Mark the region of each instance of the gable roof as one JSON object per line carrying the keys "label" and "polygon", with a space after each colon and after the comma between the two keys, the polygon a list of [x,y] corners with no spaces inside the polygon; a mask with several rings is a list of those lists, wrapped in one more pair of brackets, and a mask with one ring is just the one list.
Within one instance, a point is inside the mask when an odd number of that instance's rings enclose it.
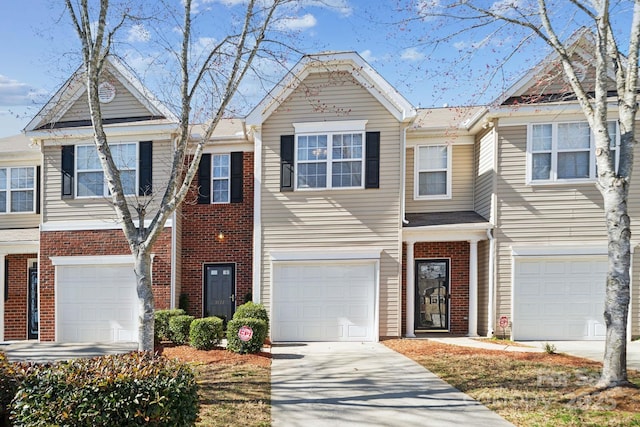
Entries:
{"label": "gable roof", "polygon": [[410,121],[416,114],[416,110],[409,101],[405,98],[378,73],[359,55],[355,52],[330,52],[304,56],[251,112],[246,117],[246,126],[260,125],[275,111],[302,82],[309,74],[331,71],[347,71],[399,121],[403,122]]}
{"label": "gable roof", "polygon": [[[567,82],[560,83],[564,78],[564,71],[561,69],[553,71],[560,63],[560,57],[557,52],[553,51],[504,92],[494,101],[493,105],[517,104],[520,100],[528,97],[539,98],[538,101],[560,101],[565,100],[572,95],[573,91]],[[592,53],[596,46],[594,36],[588,28],[580,28],[565,43],[567,53],[579,60],[577,73],[581,73],[587,78],[593,74],[595,60]],[[615,77],[609,69],[608,76],[615,82]],[[551,89],[555,86],[556,90],[545,91],[545,89]],[[543,81],[543,75],[548,79]]]}
{"label": "gable roof", "polygon": [[[86,87],[84,79],[84,67],[80,66],[74,73],[60,88],[27,125],[23,131],[28,132],[43,129],[49,129],[59,127],[58,122],[80,97],[86,93]],[[108,56],[103,73],[108,73],[127,89],[130,94],[150,113],[146,120],[164,120],[172,122],[178,122],[177,116],[157,99],[122,62],[112,56]],[[83,124],[77,123],[70,123],[68,127],[75,127]],[[119,122],[126,122],[125,118]]]}

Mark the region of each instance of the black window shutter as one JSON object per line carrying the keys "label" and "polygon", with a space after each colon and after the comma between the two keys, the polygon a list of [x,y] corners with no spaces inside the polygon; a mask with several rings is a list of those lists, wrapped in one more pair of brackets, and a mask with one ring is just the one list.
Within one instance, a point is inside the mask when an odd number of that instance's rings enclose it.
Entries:
{"label": "black window shutter", "polygon": [[243,200],[243,152],[232,152],[230,156],[230,165],[231,169],[230,174],[230,203],[241,203]]}
{"label": "black window shutter", "polygon": [[211,154],[202,154],[201,160],[199,165],[198,176],[198,204],[211,204]]}
{"label": "black window shutter", "polygon": [[36,170],[35,191],[34,198],[36,199],[34,200],[35,206],[35,213],[38,214],[40,213],[40,185],[41,167],[37,165]]}
{"label": "black window shutter", "polygon": [[139,144],[139,196],[151,195],[152,191],[152,141],[141,141]]}
{"label": "black window shutter", "polygon": [[366,132],[366,141],[365,178],[365,188],[379,188],[380,153],[380,132]]}
{"label": "black window shutter", "polygon": [[75,147],[72,145],[67,145],[62,147],[62,163],[61,167],[62,171],[62,198],[74,198],[74,163]]}
{"label": "black window shutter", "polygon": [[294,143],[295,139],[294,135],[282,135],[280,143],[281,169],[280,190],[283,192],[293,191],[294,187]]}

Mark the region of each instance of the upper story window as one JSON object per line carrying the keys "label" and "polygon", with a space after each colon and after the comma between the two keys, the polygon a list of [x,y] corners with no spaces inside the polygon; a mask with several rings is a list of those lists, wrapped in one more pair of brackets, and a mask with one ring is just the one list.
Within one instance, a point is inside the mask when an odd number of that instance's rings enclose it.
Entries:
{"label": "upper story window", "polygon": [[365,130],[366,120],[353,120],[349,121],[302,123],[293,123],[296,130],[295,141],[295,189],[301,189],[364,188],[363,177],[365,157]]}
{"label": "upper story window", "polygon": [[443,199],[451,197],[451,146],[448,144],[435,145],[417,146],[415,149],[415,183],[414,194],[415,199]]}
{"label": "upper story window", "polygon": [[[76,163],[76,197],[105,197],[110,195],[95,145],[77,145],[75,155]],[[136,187],[138,160],[137,155],[138,151],[136,143],[124,143],[120,144],[110,144],[110,148],[113,160],[119,171],[124,193],[126,195],[132,195],[136,194]]]}
{"label": "upper story window", "polygon": [[[571,122],[567,123],[555,123],[533,124],[529,126],[528,149],[528,170],[527,174],[529,182],[538,183],[583,181],[595,179],[596,175],[594,136],[587,122]],[[615,157],[617,168],[619,139],[618,122],[611,121],[607,123],[611,141],[611,150]]]}
{"label": "upper story window", "polygon": [[213,171],[212,176],[213,180],[212,193],[212,203],[229,203],[230,197],[230,154],[214,154],[212,157],[212,169]]}
{"label": "upper story window", "polygon": [[36,181],[35,176],[35,167],[9,167],[5,168],[0,168],[0,213],[31,213],[35,212],[35,205],[34,200],[36,191],[35,190]]}

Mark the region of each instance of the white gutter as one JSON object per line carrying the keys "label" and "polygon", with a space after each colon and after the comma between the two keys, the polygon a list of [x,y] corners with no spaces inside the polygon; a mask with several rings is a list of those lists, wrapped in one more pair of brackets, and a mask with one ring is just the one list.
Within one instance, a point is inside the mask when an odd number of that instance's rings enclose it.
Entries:
{"label": "white gutter", "polygon": [[252,301],[256,303],[261,303],[261,261],[262,257],[261,220],[261,195],[262,167],[262,146],[261,131],[256,127],[251,127],[253,132],[255,148],[254,149],[254,206],[253,229],[253,254],[252,271],[253,280],[252,289]]}
{"label": "white gutter", "polygon": [[488,310],[487,337],[492,337],[495,329],[495,307],[496,303],[495,280],[495,270],[494,266],[495,254],[495,241],[492,228],[488,228],[486,232],[489,242],[489,260],[488,283]]}

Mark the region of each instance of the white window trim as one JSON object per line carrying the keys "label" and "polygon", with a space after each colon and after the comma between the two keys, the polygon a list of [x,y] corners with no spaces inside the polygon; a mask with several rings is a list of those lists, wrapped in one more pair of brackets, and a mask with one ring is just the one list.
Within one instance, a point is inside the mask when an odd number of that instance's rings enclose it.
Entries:
{"label": "white window trim", "polygon": [[[347,120],[345,121],[305,122],[293,123],[295,131],[294,156],[294,191],[325,191],[329,190],[336,191],[360,189],[365,189],[366,133],[366,128],[367,120]],[[362,155],[360,159],[361,165],[361,186],[337,187],[332,187],[332,169],[333,163],[332,154],[333,134],[362,134]],[[321,162],[326,163],[326,185],[323,187],[312,188],[302,187],[298,187],[298,136],[313,136],[315,135],[327,135],[327,159]],[[355,160],[350,160],[340,159],[340,161],[357,161]],[[320,161],[310,163],[320,163]]]}
{"label": "white window trim", "polygon": [[[558,153],[565,151],[570,152],[587,151],[585,150],[567,150],[559,151],[557,145],[558,125],[563,124],[586,123],[583,121],[563,121],[561,122],[551,122],[529,123],[527,125],[526,158],[526,184],[532,186],[558,185],[567,184],[590,184],[596,181],[595,139],[592,130],[590,133],[590,145],[589,154],[590,158],[589,171],[589,178],[557,179],[557,166]],[[550,179],[546,180],[536,180],[532,179],[533,169],[533,151],[532,147],[533,129],[534,125],[551,125],[552,129],[551,168]],[[619,162],[620,146],[620,130],[618,120],[608,120],[608,123],[613,121],[616,125],[616,131],[615,146],[615,169],[617,170]]]}
{"label": "white window trim", "polygon": [[[78,155],[78,147],[91,146],[95,148],[95,144],[79,144],[74,147],[74,198],[79,199],[103,199],[106,197],[110,197],[107,184],[104,178],[104,171],[102,167],[98,169],[87,169],[82,171],[82,173],[91,172],[101,172],[103,175],[103,195],[82,196],[78,195],[78,187],[79,183],[78,174],[79,173],[77,161]],[[125,196],[136,196],[138,193],[137,189],[139,188],[139,161],[140,163],[139,154],[140,156],[138,142],[119,142],[110,144],[110,146],[135,144],[135,177],[134,192],[131,194],[125,194]],[[129,171],[132,169],[127,169],[125,170]]]}
{"label": "white window trim", "polygon": [[[210,167],[211,173],[211,183],[210,196],[211,204],[230,204],[231,184],[231,157],[230,153],[215,153],[211,155],[211,163]],[[228,159],[228,174],[226,178],[222,177],[214,178],[214,165],[216,156],[226,156]],[[214,201],[214,185],[213,185],[215,181],[221,181],[226,180],[228,184],[227,187],[227,197],[226,201]]]}
{"label": "white window trim", "polygon": [[[0,211],[0,215],[14,215],[31,214],[36,212],[37,196],[37,191],[36,191],[38,184],[37,179],[36,166],[8,166],[4,167],[0,167],[0,169],[6,169],[6,188],[0,190],[6,193],[6,211]],[[11,189],[11,169],[33,169],[34,185],[32,188]],[[21,211],[15,212],[11,211],[11,195],[13,191],[19,192],[22,191],[29,191],[30,189],[33,193],[33,209],[29,211]]]}
{"label": "white window trim", "polygon": [[[434,143],[432,144],[422,144],[414,146],[414,200],[447,200],[452,199],[452,177],[453,173],[452,168],[452,161],[453,153],[452,144],[448,143]],[[428,146],[446,146],[447,150],[447,167],[446,171],[447,177],[446,194],[440,195],[419,195],[419,174],[421,171],[419,167],[419,151],[420,147],[426,147]]]}

